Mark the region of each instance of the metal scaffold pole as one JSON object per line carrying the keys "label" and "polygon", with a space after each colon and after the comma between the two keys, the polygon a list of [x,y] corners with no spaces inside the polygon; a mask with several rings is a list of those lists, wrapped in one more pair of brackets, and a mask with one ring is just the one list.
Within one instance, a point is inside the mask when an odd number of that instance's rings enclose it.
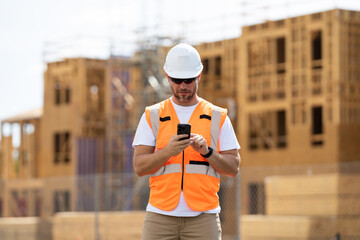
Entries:
{"label": "metal scaffold pole", "polygon": [[241,170],[240,170],[236,177],[235,182],[236,180],[236,240],[240,240],[241,239],[240,235],[241,227],[240,228],[241,220]]}
{"label": "metal scaffold pole", "polygon": [[95,219],[94,223],[95,235],[95,240],[100,240],[99,229],[99,181],[98,177],[100,176],[96,175],[94,177],[94,190],[95,188],[94,195],[94,205]]}

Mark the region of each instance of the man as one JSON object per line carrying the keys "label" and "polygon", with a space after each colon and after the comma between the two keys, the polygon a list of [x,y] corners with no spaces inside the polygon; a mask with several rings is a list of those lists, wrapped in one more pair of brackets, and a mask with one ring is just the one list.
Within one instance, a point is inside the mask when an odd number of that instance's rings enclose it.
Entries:
{"label": "man", "polygon": [[[133,147],[135,148],[133,160],[135,172],[140,176],[150,175],[150,196],[143,228],[143,240],[182,239],[186,240],[202,239],[206,240],[221,239],[221,229],[219,217],[220,207],[217,193],[220,185],[220,173],[235,177],[239,170],[240,158],[238,151],[240,148],[226,110],[213,105],[201,98],[197,94],[198,85],[203,67],[199,53],[190,45],[183,43],[175,46],[168,53],[164,67],[172,93],[172,97],[152,106],[147,107],[140,121],[134,138]],[[177,135],[177,123],[191,123],[191,138],[182,140],[187,134]]]}

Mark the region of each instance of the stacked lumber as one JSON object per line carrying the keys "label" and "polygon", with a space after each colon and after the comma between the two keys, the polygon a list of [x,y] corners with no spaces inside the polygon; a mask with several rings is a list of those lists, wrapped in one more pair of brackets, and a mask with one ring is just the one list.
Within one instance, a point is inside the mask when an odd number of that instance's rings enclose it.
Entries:
{"label": "stacked lumber", "polygon": [[290,215],[313,216],[360,216],[360,188],[357,183],[360,183],[360,175],[343,175],[337,174],[329,174],[309,176],[284,176],[268,177],[265,181],[266,203],[266,215]]}
{"label": "stacked lumber", "polygon": [[336,239],[337,234],[341,237],[341,240],[360,239],[360,188],[358,183],[360,183],[360,175],[335,173],[333,174],[293,176],[275,176],[266,178],[265,183],[265,195],[266,215],[246,215],[242,216],[240,225],[242,240],[303,240]]}
{"label": "stacked lumber", "polygon": [[44,219],[40,219],[36,217],[16,217],[12,218],[0,218],[0,239],[3,240],[26,239],[29,240],[47,240],[51,239],[51,222]]}
{"label": "stacked lumber", "polygon": [[144,222],[145,212],[141,211],[132,211],[130,212],[100,212],[96,220],[94,213],[76,212],[60,213],[55,215],[53,222],[53,240],[66,240],[70,239],[79,240],[95,240],[95,226],[98,225],[98,232],[100,239],[108,240],[123,239],[132,240],[141,239],[143,220]]}
{"label": "stacked lumber", "polygon": [[351,239],[360,239],[360,218],[356,217],[342,217],[338,218],[334,217],[295,216],[277,216],[255,215],[245,215],[241,217],[241,240],[307,240],[330,239],[335,239],[336,234],[340,234],[342,240]]}

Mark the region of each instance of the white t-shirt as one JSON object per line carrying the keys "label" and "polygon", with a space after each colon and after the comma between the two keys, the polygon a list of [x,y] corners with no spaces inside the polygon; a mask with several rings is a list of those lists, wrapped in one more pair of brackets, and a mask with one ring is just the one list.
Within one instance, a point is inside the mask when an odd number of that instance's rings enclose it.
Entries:
{"label": "white t-shirt", "polygon": [[[227,116],[226,119],[220,131],[219,138],[219,147],[220,151],[225,151],[233,149],[240,149],[240,146],[238,142],[233,128],[230,120]],[[151,128],[147,122],[144,113],[140,120],[134,139],[132,146],[134,147],[138,145],[156,146],[156,140]],[[186,202],[184,198],[183,193],[181,193],[180,199],[178,204],[176,208],[170,211],[164,211],[155,207],[148,203],[146,210],[147,211],[153,212],[166,215],[182,217],[191,217],[200,215],[202,212],[195,211],[190,208]],[[180,122],[181,123],[188,123],[189,120],[193,112],[197,105],[189,106],[181,106],[174,103],[171,99],[173,105]],[[220,205],[216,208],[205,212],[207,213],[220,213]]]}

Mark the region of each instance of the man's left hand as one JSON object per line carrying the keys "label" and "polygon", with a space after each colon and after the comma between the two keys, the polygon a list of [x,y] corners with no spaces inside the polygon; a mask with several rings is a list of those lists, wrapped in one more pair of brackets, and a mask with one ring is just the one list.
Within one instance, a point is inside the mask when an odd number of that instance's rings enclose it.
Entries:
{"label": "man's left hand", "polygon": [[191,137],[191,147],[196,151],[203,155],[205,155],[209,152],[207,143],[205,138],[202,136],[198,134],[193,134],[192,132]]}

